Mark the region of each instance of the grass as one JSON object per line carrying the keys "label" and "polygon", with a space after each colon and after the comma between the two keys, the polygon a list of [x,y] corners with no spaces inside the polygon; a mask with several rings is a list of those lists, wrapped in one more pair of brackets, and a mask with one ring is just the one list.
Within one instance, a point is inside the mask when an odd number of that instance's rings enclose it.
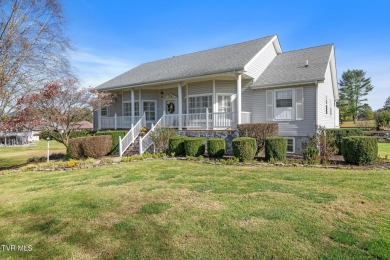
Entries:
{"label": "grass", "polygon": [[389,159],[390,157],[390,143],[378,143],[378,155],[382,157],[386,156],[387,155]]}
{"label": "grass", "polygon": [[155,160],[113,165],[90,169],[59,172],[31,172],[0,175],[0,245],[32,245],[32,252],[14,252],[0,251],[0,258],[20,258],[41,259],[64,258],[86,259],[90,258],[115,259],[145,259],[156,258],[169,259],[196,258],[201,259],[242,258],[313,259],[317,258],[332,259],[390,259],[390,170],[363,171],[308,168],[267,168],[209,165],[185,161]]}
{"label": "grass", "polygon": [[[36,156],[47,156],[47,140],[41,140],[29,145],[21,146],[0,147],[0,169],[25,164],[29,158]],[[55,141],[50,141],[50,153],[65,153],[65,146],[62,144]]]}
{"label": "grass", "polygon": [[366,120],[364,121],[357,121],[356,124],[352,121],[344,121],[344,122],[340,124],[340,127],[348,128],[361,127],[375,127],[376,125],[375,120]]}

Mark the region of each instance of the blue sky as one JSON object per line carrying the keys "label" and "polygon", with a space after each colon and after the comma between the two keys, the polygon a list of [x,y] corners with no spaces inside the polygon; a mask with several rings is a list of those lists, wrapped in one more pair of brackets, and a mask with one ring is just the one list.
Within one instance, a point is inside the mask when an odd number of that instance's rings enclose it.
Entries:
{"label": "blue sky", "polygon": [[368,97],[368,103],[375,109],[382,107],[386,99],[390,94],[390,13],[390,1],[340,1],[327,0],[321,1],[244,1],[205,1],[201,0],[191,1],[161,1],[89,0],[62,0],[67,24],[67,32],[76,50],[71,54],[71,61],[84,86],[96,86],[128,70],[141,63],[206,49],[232,44],[266,36],[277,34],[284,51],[298,49],[331,43],[335,43],[338,79],[346,69],[364,69],[375,87]]}

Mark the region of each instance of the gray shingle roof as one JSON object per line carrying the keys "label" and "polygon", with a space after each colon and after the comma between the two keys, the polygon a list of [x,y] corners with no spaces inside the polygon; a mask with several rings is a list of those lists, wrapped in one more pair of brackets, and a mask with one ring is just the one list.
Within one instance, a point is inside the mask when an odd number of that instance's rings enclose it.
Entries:
{"label": "gray shingle roof", "polygon": [[[333,45],[331,44],[315,47],[292,51],[281,53],[274,59],[257,80],[253,83],[252,88],[260,87],[277,86],[285,84],[300,83],[318,80],[324,80],[326,70]],[[306,59],[308,62],[309,66],[305,67]]]}
{"label": "gray shingle roof", "polygon": [[110,89],[125,86],[131,86],[150,83],[187,78],[220,73],[237,70],[241,70],[274,36],[269,36],[245,42],[217,48],[193,53],[174,57],[142,64],[108,81],[97,87],[98,90]]}

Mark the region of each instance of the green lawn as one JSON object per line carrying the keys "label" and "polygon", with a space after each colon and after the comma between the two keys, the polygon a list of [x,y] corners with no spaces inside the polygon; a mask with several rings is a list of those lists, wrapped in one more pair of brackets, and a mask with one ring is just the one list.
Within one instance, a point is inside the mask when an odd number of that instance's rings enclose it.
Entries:
{"label": "green lawn", "polygon": [[386,156],[387,155],[390,160],[390,143],[378,143],[378,154],[382,157]]}
{"label": "green lawn", "polygon": [[[4,168],[19,165],[26,163],[29,158],[36,156],[47,156],[47,141],[43,140],[39,140],[41,141],[36,142],[31,145],[24,146],[20,146],[0,147],[0,168]],[[65,146],[62,144],[55,141],[50,141],[50,153],[65,153]]]}
{"label": "green lawn", "polygon": [[0,245],[32,245],[32,252],[12,252],[0,251],[0,258],[27,258],[44,259],[63,258],[86,259],[90,258],[115,259],[180,259],[184,258],[211,259],[273,258],[280,259],[390,259],[390,170],[363,171],[308,168],[257,167],[209,165],[186,161],[158,160],[137,162],[113,165],[90,169],[59,172],[31,172],[0,175]]}

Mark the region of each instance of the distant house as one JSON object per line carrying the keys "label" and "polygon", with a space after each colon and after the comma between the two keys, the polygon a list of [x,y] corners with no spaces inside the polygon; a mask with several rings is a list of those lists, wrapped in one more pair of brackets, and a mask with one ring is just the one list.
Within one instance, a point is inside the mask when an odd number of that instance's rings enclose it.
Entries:
{"label": "distant house", "polygon": [[39,131],[23,131],[19,132],[7,132],[9,133],[4,132],[0,132],[0,146],[5,146],[22,145],[30,143],[35,141],[39,141]]}
{"label": "distant house", "polygon": [[91,122],[85,121],[80,121],[78,122],[73,124],[72,127],[77,130],[89,130],[87,131],[93,130],[93,124]]}
{"label": "distant house", "polygon": [[[117,94],[116,102],[109,107],[102,108],[94,114],[94,129],[129,129],[130,139],[123,143],[122,150],[126,149],[135,139],[139,133],[139,126],[156,124],[175,128],[185,131],[197,131],[234,130],[238,124],[249,123],[276,122],[279,126],[279,135],[288,137],[288,152],[297,153],[301,151],[302,141],[314,133],[314,125],[322,125],[328,128],[338,127],[339,113],[336,102],[339,98],[337,82],[334,45],[332,44],[285,52],[282,51],[277,35],[212,49],[188,54],[142,64],[120,75],[97,87],[101,91],[108,91]],[[140,153],[144,151],[141,144]]]}

